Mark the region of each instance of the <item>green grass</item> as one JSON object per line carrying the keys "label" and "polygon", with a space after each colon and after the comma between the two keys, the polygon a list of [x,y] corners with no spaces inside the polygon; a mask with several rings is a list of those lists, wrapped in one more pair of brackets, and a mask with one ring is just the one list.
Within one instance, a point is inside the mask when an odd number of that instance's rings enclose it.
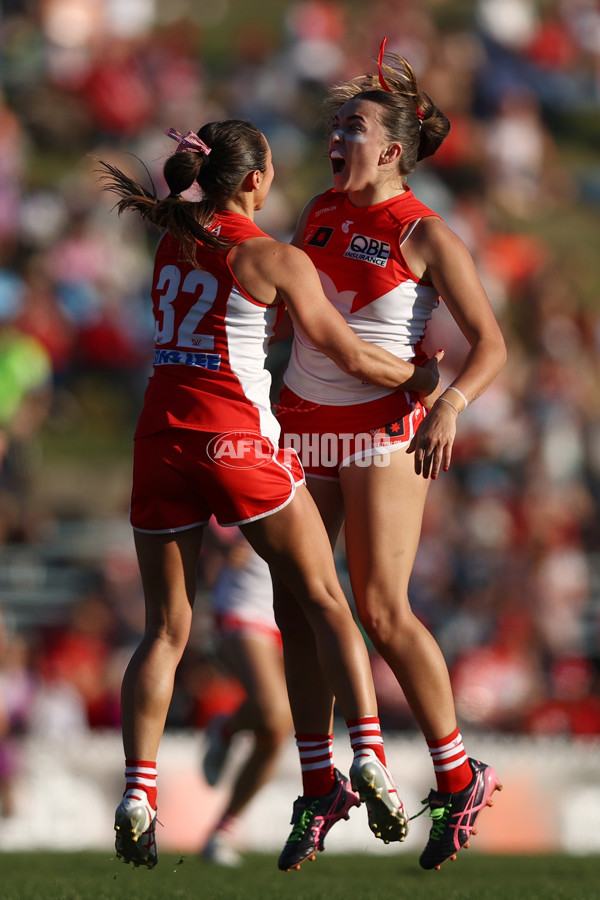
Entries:
{"label": "green grass", "polygon": [[518,857],[471,855],[454,863],[448,863],[438,872],[423,872],[412,854],[323,856],[296,872],[284,873],[277,871],[275,855],[249,855],[241,869],[227,870],[213,867],[194,857],[181,858],[172,854],[162,854],[158,868],[151,871],[128,866],[104,853],[69,853],[0,853],[0,900],[139,900],[263,900],[284,897],[288,900],[429,900],[577,900],[597,900],[600,894],[600,856],[522,856]]}

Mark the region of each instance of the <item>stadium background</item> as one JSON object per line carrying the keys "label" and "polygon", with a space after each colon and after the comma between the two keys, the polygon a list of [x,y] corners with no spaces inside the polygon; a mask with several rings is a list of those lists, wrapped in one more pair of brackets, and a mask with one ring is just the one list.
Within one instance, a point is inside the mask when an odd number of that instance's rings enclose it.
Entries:
{"label": "stadium background", "polygon": [[[452,469],[432,487],[412,585],[413,605],[436,633],[448,659],[468,748],[497,765],[506,786],[476,845],[496,852],[599,851],[600,737],[600,519],[599,241],[600,5],[594,0],[533,0],[312,2],[193,0],[6,0],[0,15],[0,648],[0,848],[111,846],[113,808],[122,782],[117,695],[124,666],[141,632],[143,608],[127,517],[131,436],[149,370],[151,330],[147,296],[154,236],[131,216],[117,219],[94,174],[96,156],[143,175],[135,156],[144,160],[161,193],[161,162],[171,150],[164,128],[197,129],[204,121],[227,116],[250,118],[264,130],[273,148],[277,178],[259,224],[282,240],[288,238],[305,200],[330,184],[324,137],[316,123],[326,83],[369,68],[382,38],[411,61],[422,85],[451,118],[452,130],[441,151],[410,180],[419,197],[442,213],[470,247],[506,338],[510,363],[490,389],[462,416]],[[160,763],[164,849],[192,850],[217,812],[221,793],[208,791],[197,770],[203,729],[211,714],[235,704],[240,692],[217,661],[207,602],[211,582],[227,551],[228,533],[212,528],[202,557],[195,634],[180,670]],[[414,812],[429,788],[428,761],[402,696],[375,654],[373,666],[394,771]],[[249,832],[277,847],[286,832],[290,802],[300,788],[294,747],[289,747],[278,777],[249,812]],[[465,348],[460,334],[440,309],[429,340],[447,349],[443,376],[448,379]],[[379,851],[356,816],[328,842],[331,848]],[[84,824],[68,814],[72,797],[86,797],[91,811]],[[33,797],[48,808],[39,834],[27,814]],[[283,346],[272,359],[276,387],[286,353]],[[262,825],[268,808],[274,831],[263,839]],[[347,588],[342,549],[337,560]],[[348,754],[341,736],[340,763]]]}

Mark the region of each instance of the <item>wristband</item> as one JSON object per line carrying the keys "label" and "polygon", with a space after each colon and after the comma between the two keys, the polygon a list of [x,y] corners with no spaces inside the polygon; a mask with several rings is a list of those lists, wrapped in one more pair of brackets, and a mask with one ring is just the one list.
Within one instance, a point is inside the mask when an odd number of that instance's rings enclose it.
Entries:
{"label": "wristband", "polygon": [[459,410],[455,407],[453,403],[441,396],[437,398],[437,399],[449,405],[454,409],[457,414],[459,414]]}
{"label": "wristband", "polygon": [[461,390],[454,386],[450,386],[445,389],[448,390],[452,390],[459,394],[459,396],[463,399],[464,403],[464,410],[469,405],[469,401],[465,395]]}

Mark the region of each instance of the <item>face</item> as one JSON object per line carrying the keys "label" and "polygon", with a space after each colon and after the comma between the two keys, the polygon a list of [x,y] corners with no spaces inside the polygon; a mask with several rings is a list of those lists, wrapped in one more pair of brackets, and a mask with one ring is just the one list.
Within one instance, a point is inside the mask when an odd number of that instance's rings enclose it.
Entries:
{"label": "face", "polygon": [[353,98],[342,105],[338,112],[333,130],[329,139],[329,154],[332,167],[334,187],[339,192],[357,192],[378,184],[382,177],[387,177],[391,172],[391,167],[384,167],[390,171],[384,171],[380,161],[389,145],[379,118],[378,105],[370,101]]}
{"label": "face", "polygon": [[255,194],[255,209],[258,210],[263,208],[265,202],[274,178],[274,169],[272,159],[272,153],[269,145],[265,137],[265,141],[267,149],[267,158],[265,171],[262,174],[262,179],[260,187]]}

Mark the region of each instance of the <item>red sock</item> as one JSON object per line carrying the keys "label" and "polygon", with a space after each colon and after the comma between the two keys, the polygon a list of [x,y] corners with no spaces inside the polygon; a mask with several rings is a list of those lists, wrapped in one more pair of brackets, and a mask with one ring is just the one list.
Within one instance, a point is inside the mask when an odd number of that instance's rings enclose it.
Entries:
{"label": "red sock", "polygon": [[155,761],[150,761],[130,759],[126,759],[125,766],[126,785],[124,796],[142,800],[144,792],[152,809],[156,809],[157,803],[157,789],[156,785],[157,773]]}
{"label": "red sock", "polygon": [[381,731],[379,718],[375,716],[364,716],[359,718],[346,721],[349,732],[352,750],[354,751],[355,758],[360,755],[361,751],[368,749],[373,751],[382,764],[386,766],[386,760]]}
{"label": "red sock", "polygon": [[333,789],[335,781],[332,754],[333,734],[295,734],[296,742],[299,752],[302,776],[303,792],[304,796],[323,796],[329,793]]}
{"label": "red sock", "polygon": [[442,740],[434,741],[427,741],[435,772],[437,783],[437,790],[442,793],[453,793],[462,790],[471,782],[473,775],[463,744],[462,737],[457,727],[451,734]]}

